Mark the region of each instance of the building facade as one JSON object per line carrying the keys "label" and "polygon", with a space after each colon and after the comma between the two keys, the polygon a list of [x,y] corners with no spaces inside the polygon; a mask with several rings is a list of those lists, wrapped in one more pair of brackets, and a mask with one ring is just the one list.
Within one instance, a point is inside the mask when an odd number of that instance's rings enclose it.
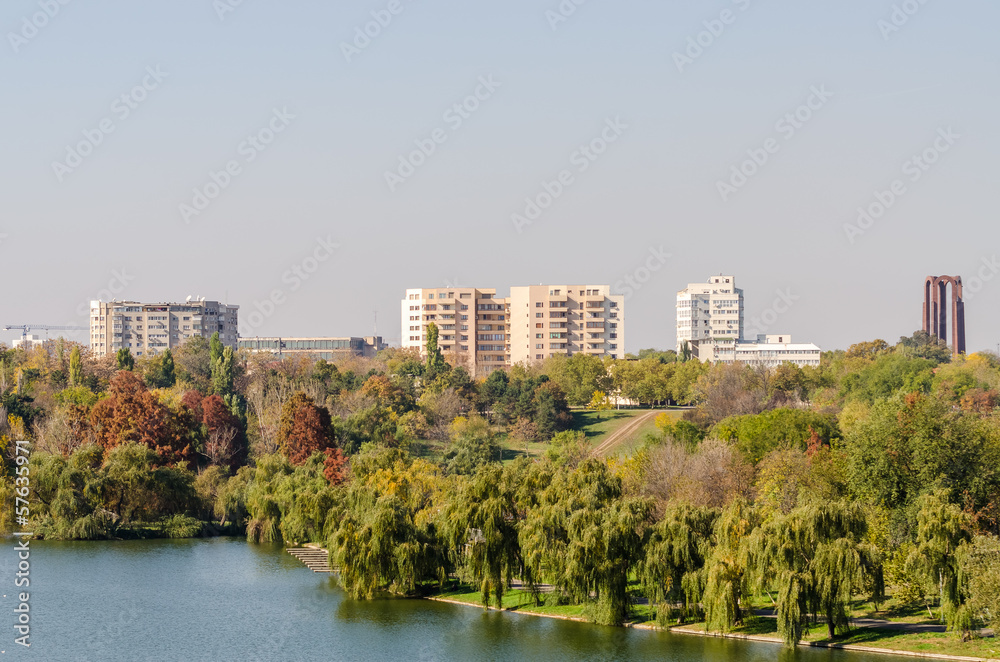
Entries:
{"label": "building facade", "polygon": [[510,344],[510,364],[533,363],[558,354],[569,355],[581,353],[620,359],[625,357],[625,321],[624,296],[611,294],[608,285],[539,285],[511,288],[509,300]]}
{"label": "building facade", "polygon": [[449,287],[408,289],[401,303],[401,335],[403,348],[415,348],[426,358],[427,327],[433,322],[439,330],[438,345],[445,357],[454,364],[463,366],[475,377],[482,377],[497,369],[509,367],[509,341],[508,300],[497,297],[495,289]]}
{"label": "building facade", "polygon": [[121,348],[128,348],[136,356],[152,355],[183,344],[187,339],[198,336],[209,338],[217,331],[223,344],[236,349],[238,342],[238,307],[202,299],[190,299],[183,303],[147,303],[114,301],[110,302],[91,301],[90,334],[91,351],[98,357],[114,354]]}
{"label": "building facade", "polygon": [[758,335],[756,342],[722,338],[713,338],[692,342],[693,356],[703,362],[722,363],[743,363],[755,366],[776,367],[786,363],[791,363],[801,367],[810,366],[819,367],[821,358],[821,349],[815,344],[797,344],[792,342],[791,335]]}
{"label": "building facade", "polygon": [[685,345],[715,338],[735,341],[743,338],[744,330],[744,291],[737,288],[735,277],[730,275],[711,276],[706,283],[693,283],[677,293],[676,302],[677,352],[681,353]]}
{"label": "building facade", "polygon": [[266,352],[280,357],[305,355],[317,359],[331,360],[345,356],[374,357],[380,351],[387,347],[380,336],[369,337],[345,337],[341,338],[325,337],[305,337],[299,338],[265,337],[239,338],[237,347],[253,352]]}

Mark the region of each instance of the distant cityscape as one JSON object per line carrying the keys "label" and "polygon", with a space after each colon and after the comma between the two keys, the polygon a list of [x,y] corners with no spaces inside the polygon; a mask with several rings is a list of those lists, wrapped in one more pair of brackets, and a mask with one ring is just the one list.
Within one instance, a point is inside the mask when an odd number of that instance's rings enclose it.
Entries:
{"label": "distant cityscape", "polygon": [[[406,289],[401,304],[400,347],[418,351],[425,357],[430,325],[436,325],[440,350],[451,363],[465,367],[476,378],[519,364],[531,364],[559,355],[581,354],[625,360],[626,296],[612,293],[609,285],[540,284],[531,286],[511,286],[507,297],[498,297],[496,288],[452,287]],[[90,310],[90,350],[97,357],[108,356],[125,347],[137,356],[150,356],[178,346],[193,337],[209,338],[216,332],[224,345],[253,352],[265,352],[281,357],[307,355],[330,360],[343,356],[372,357],[390,346],[379,336],[310,337],[298,336],[241,337],[239,333],[239,306],[190,296],[183,302],[91,301]],[[802,367],[819,365],[822,349],[814,343],[793,342],[792,335],[767,328],[778,318],[777,312],[749,332],[745,324],[744,290],[737,287],[736,275],[718,274],[698,283],[690,283],[676,294],[676,354],[683,360],[690,358],[712,363],[740,363],[773,367],[788,362]],[[929,276],[924,287],[923,330],[945,341],[950,320],[956,353],[965,352],[965,324],[961,277]],[[11,346],[29,348],[45,341],[29,330],[81,330],[77,327],[25,325],[4,327],[24,332]],[[949,285],[953,291],[949,306],[946,289]]]}

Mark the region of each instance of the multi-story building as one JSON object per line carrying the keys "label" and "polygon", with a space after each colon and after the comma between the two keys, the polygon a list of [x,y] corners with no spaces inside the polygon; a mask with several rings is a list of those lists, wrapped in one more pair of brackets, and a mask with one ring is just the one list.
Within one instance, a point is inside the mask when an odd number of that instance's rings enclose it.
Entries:
{"label": "multi-story building", "polygon": [[692,343],[693,356],[704,362],[723,363],[744,363],[757,366],[776,367],[786,362],[801,366],[820,366],[821,350],[816,344],[794,344],[789,335],[758,335],[756,342],[724,338],[713,338]]}
{"label": "multi-story building", "polygon": [[346,337],[342,338],[322,337],[299,337],[295,338],[267,337],[239,338],[238,347],[253,352],[266,352],[281,357],[306,355],[316,359],[330,360],[345,356],[374,357],[377,353],[387,347],[380,336],[369,337]]}
{"label": "multi-story building", "polygon": [[510,341],[510,360],[511,364],[532,363],[559,354],[570,355],[580,353],[617,358],[625,358],[625,329],[624,296],[611,294],[608,285],[538,285],[511,288],[509,301]]}
{"label": "multi-story building", "polygon": [[188,339],[197,336],[208,338],[218,331],[222,343],[235,349],[238,341],[238,306],[223,304],[216,301],[189,298],[185,303],[147,303],[116,301],[109,302],[91,301],[90,342],[92,352],[98,357],[116,353],[120,348],[129,348],[133,354],[139,356],[155,354],[180,345]]}
{"label": "multi-story building", "polygon": [[419,349],[422,356],[426,356],[427,327],[433,322],[439,330],[438,345],[442,352],[452,363],[463,366],[474,376],[481,377],[495,370],[509,366],[509,348],[507,300],[496,297],[496,289],[449,287],[441,288],[408,289],[401,303],[401,317],[402,347]]}
{"label": "multi-story building", "polygon": [[686,344],[691,345],[697,342],[716,338],[735,341],[743,338],[744,328],[744,299],[743,290],[736,288],[735,276],[720,275],[710,277],[707,283],[693,283],[677,293],[676,302],[677,322],[677,352],[681,352]]}

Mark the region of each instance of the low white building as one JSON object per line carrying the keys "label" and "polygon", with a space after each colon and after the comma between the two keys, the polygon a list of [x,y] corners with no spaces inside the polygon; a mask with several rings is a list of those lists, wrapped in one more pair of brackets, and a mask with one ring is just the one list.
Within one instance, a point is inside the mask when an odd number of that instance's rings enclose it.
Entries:
{"label": "low white building", "polygon": [[27,351],[31,351],[34,347],[44,345],[45,340],[36,335],[31,334],[27,334],[22,337],[14,340],[12,343],[12,348],[22,348]]}
{"label": "low white building", "polygon": [[793,343],[790,335],[758,335],[756,342],[726,338],[711,338],[692,343],[693,356],[704,362],[721,363],[743,363],[757,366],[776,367],[786,363],[791,363],[800,367],[820,365],[821,350],[817,345],[810,343]]}

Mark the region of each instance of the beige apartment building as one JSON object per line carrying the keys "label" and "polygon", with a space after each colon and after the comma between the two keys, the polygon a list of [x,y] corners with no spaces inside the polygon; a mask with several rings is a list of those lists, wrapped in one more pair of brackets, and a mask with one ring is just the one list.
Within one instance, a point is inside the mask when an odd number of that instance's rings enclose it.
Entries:
{"label": "beige apartment building", "polygon": [[511,288],[509,301],[510,341],[510,362],[529,364],[559,354],[569,355],[580,353],[622,359],[625,355],[625,330],[624,295],[612,295],[608,285],[539,285]]}
{"label": "beige apartment building", "polygon": [[224,345],[236,348],[238,341],[238,307],[217,302],[191,298],[183,303],[147,303],[115,301],[109,302],[91,301],[90,336],[91,351],[98,357],[114,354],[121,348],[128,348],[135,356],[146,356],[159,353],[168,348],[175,348],[191,337],[199,336],[209,338],[217,331]]}
{"label": "beige apartment building", "polygon": [[507,300],[497,297],[495,289],[449,287],[408,289],[401,303],[401,329],[402,347],[419,349],[422,356],[426,357],[427,326],[433,322],[439,329],[438,346],[447,359],[454,364],[463,366],[475,377],[483,377],[497,369],[509,367],[509,330]]}

